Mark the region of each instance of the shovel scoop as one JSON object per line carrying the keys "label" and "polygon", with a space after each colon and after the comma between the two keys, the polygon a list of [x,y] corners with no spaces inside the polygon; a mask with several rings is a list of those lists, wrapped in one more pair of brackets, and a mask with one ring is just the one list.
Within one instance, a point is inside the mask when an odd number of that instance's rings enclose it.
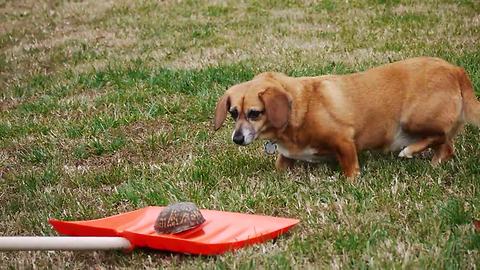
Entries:
{"label": "shovel scoop", "polygon": [[158,234],[154,229],[154,224],[163,207],[150,206],[133,211],[101,219],[82,221],[63,221],[55,219],[49,219],[50,223],[59,234],[76,237],[0,237],[0,250],[76,250],[117,249],[131,250],[137,247],[141,247],[173,252],[206,255],[213,255],[218,254],[275,238],[284,233],[300,221],[296,219],[209,210],[200,210],[206,222],[190,230],[175,234]]}

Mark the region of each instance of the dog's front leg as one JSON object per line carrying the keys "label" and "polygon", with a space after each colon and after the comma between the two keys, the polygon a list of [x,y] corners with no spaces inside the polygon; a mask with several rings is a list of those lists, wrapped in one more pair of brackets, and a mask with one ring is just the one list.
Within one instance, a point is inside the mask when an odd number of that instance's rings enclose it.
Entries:
{"label": "dog's front leg", "polygon": [[342,168],[342,170],[346,177],[353,180],[360,174],[360,172],[357,154],[356,147],[353,141],[347,140],[341,140],[337,142],[336,151],[336,155],[339,162]]}
{"label": "dog's front leg", "polygon": [[295,160],[286,157],[281,154],[279,154],[276,161],[276,168],[279,170],[284,170],[293,167],[294,161]]}

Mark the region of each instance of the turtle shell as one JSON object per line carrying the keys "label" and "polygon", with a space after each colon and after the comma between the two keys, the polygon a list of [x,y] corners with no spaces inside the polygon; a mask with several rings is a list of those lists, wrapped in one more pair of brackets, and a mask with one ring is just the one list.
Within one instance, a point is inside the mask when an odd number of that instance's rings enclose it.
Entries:
{"label": "turtle shell", "polygon": [[171,204],[163,209],[159,214],[154,225],[154,228],[157,233],[164,234],[173,234],[182,232],[193,228],[205,222],[205,219],[202,215],[200,211],[194,203],[188,202],[181,202],[179,203]]}

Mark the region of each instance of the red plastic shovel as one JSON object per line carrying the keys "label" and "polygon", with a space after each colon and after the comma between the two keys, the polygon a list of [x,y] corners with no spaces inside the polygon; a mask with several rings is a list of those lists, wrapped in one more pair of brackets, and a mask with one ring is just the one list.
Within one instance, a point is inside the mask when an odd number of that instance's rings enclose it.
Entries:
{"label": "red plastic shovel", "polygon": [[154,230],[153,225],[159,213],[164,208],[152,206],[102,219],[83,221],[62,221],[54,219],[48,220],[59,234],[83,237],[0,237],[0,250],[56,250],[107,249],[132,249],[136,247],[146,247],[161,250],[193,254],[211,255],[218,254],[245,246],[275,238],[284,233],[300,221],[295,219],[208,210],[200,210],[206,221],[198,227],[178,234],[169,235],[165,234],[157,234]]}

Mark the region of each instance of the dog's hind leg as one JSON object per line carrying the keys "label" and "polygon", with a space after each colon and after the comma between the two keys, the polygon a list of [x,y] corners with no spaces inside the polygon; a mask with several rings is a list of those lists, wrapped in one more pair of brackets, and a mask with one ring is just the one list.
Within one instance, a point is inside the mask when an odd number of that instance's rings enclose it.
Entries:
{"label": "dog's hind leg", "polygon": [[421,152],[432,146],[445,144],[445,136],[430,136],[432,137],[427,137],[407,146],[399,153],[399,157],[412,158],[414,154]]}
{"label": "dog's hind leg", "polygon": [[437,165],[452,158],[454,155],[453,141],[449,140],[443,144],[433,147],[435,152],[433,157],[431,161],[432,165]]}
{"label": "dog's hind leg", "polygon": [[445,143],[437,145],[433,147],[432,147],[434,151],[434,155],[431,161],[432,165],[437,165],[452,158],[454,155],[453,139],[463,128],[464,127],[464,123],[462,119],[460,119],[454,126],[451,130],[448,135],[448,137],[445,141]]}
{"label": "dog's hind leg", "polygon": [[423,110],[410,111],[409,115],[402,122],[401,127],[404,132],[418,138],[415,142],[408,145],[399,153],[399,157],[412,158],[414,154],[421,152],[432,147],[435,151],[435,156],[431,163],[435,164],[449,157],[453,154],[453,149],[451,141],[461,128],[463,126],[460,119],[461,108],[459,103],[452,102],[445,104],[442,109],[438,104],[422,111]]}
{"label": "dog's hind leg", "polygon": [[286,157],[281,154],[279,154],[276,161],[275,165],[278,171],[279,170],[284,170],[293,167],[294,163],[294,160]]}

